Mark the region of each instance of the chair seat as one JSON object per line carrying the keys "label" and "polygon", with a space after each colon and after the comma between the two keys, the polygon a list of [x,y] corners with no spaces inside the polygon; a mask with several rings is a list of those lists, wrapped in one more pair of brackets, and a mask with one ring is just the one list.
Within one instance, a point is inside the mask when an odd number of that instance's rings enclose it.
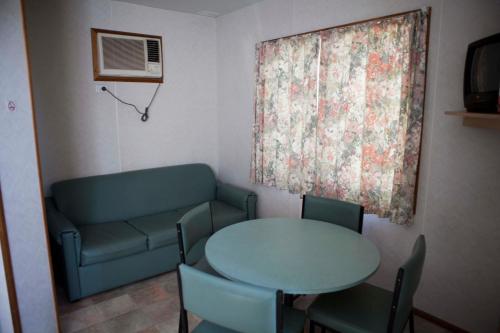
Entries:
{"label": "chair seat", "polygon": [[81,265],[84,266],[107,261],[127,256],[147,250],[147,237],[143,234],[136,230],[131,226],[124,222],[109,222],[96,224],[82,225],[78,226],[82,242],[81,249]]}
{"label": "chair seat", "polygon": [[[304,329],[305,318],[306,318],[305,314],[303,311],[287,307],[283,309],[284,322],[283,333],[302,333]],[[229,329],[223,327],[206,321],[202,321],[191,333],[239,333],[239,332]],[[267,333],[265,332],[255,332],[258,333]]]}
{"label": "chair seat", "polygon": [[384,289],[368,284],[363,284],[352,288],[338,292],[320,295],[312,304],[308,310],[308,315],[310,319],[319,324],[335,330],[346,333],[370,333],[387,332],[389,317],[392,301],[393,293]]}
{"label": "chair seat", "polygon": [[220,201],[213,201],[212,204],[213,228],[214,233],[215,232],[225,227],[235,223],[243,221],[247,219],[247,214],[246,212],[235,207],[227,204]]}
{"label": "chair seat", "polygon": [[205,246],[207,242],[209,237],[203,237],[194,244],[188,253],[185,254],[186,260],[186,264],[192,266],[194,265],[203,258],[204,258],[205,254]]}
{"label": "chair seat", "polygon": [[208,242],[208,237],[204,237],[197,242],[192,248],[186,256],[186,264],[194,267],[202,271],[215,276],[221,277],[210,265],[207,260],[205,256],[205,247],[207,240]]}
{"label": "chair seat", "polygon": [[128,220],[127,223],[147,236],[148,240],[148,249],[151,250],[177,243],[177,238],[176,223],[184,215],[184,210],[174,210],[172,211],[164,212],[159,214],[149,215]]}
{"label": "chair seat", "polygon": [[208,262],[205,256],[203,255],[204,256],[193,265],[191,266],[199,270],[214,276],[223,277],[213,269]]}

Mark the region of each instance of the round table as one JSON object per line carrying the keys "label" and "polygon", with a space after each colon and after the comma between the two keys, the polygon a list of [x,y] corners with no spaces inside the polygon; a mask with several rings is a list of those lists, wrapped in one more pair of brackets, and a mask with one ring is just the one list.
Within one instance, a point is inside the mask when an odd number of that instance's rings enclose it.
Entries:
{"label": "round table", "polygon": [[263,287],[281,290],[288,294],[317,294],[342,290],[359,284],[371,276],[379,268],[380,258],[379,253],[374,244],[363,236],[346,228],[334,224],[313,220],[289,218],[271,218],[247,221],[235,224],[220,230],[210,237],[206,245],[205,252],[209,264],[220,274],[229,279]]}

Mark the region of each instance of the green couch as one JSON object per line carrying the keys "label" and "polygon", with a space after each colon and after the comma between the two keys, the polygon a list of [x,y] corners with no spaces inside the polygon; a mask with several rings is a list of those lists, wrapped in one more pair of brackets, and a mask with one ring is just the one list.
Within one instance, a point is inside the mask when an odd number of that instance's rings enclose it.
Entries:
{"label": "green couch", "polygon": [[176,223],[191,208],[204,202],[210,202],[212,206],[214,232],[236,222],[255,218],[256,204],[256,194],[227,184],[218,183],[210,167],[203,164],[188,164],[75,179],[59,182],[52,185],[52,197],[46,198],[46,214],[53,248],[54,266],[65,279],[69,299],[73,301],[86,296],[175,269],[179,259]]}

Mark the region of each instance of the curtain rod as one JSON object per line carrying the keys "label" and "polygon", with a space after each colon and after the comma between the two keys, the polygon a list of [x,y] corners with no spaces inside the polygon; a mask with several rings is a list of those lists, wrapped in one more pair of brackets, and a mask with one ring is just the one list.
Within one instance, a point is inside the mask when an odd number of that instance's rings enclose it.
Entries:
{"label": "curtain rod", "polygon": [[294,34],[286,36],[271,39],[267,40],[261,41],[261,43],[266,42],[271,42],[279,40],[279,39],[288,38],[319,32],[326,30],[341,28],[365,23],[373,21],[382,20],[405,15],[418,12],[424,9],[430,14],[431,10],[431,7],[425,7],[423,8],[404,12],[373,18],[367,19],[340,25],[313,30],[301,33]]}

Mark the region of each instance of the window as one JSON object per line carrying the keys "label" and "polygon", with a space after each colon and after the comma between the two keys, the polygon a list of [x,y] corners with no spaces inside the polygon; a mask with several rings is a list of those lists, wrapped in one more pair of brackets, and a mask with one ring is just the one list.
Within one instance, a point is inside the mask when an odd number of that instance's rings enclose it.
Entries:
{"label": "window", "polygon": [[261,43],[257,47],[257,81],[255,105],[254,144],[251,177],[253,182],[288,190],[293,193],[307,193],[359,203],[365,207],[365,212],[391,218],[394,223],[407,224],[412,222],[417,170],[420,151],[424,99],[428,17],[427,11],[419,10],[394,16]]}

